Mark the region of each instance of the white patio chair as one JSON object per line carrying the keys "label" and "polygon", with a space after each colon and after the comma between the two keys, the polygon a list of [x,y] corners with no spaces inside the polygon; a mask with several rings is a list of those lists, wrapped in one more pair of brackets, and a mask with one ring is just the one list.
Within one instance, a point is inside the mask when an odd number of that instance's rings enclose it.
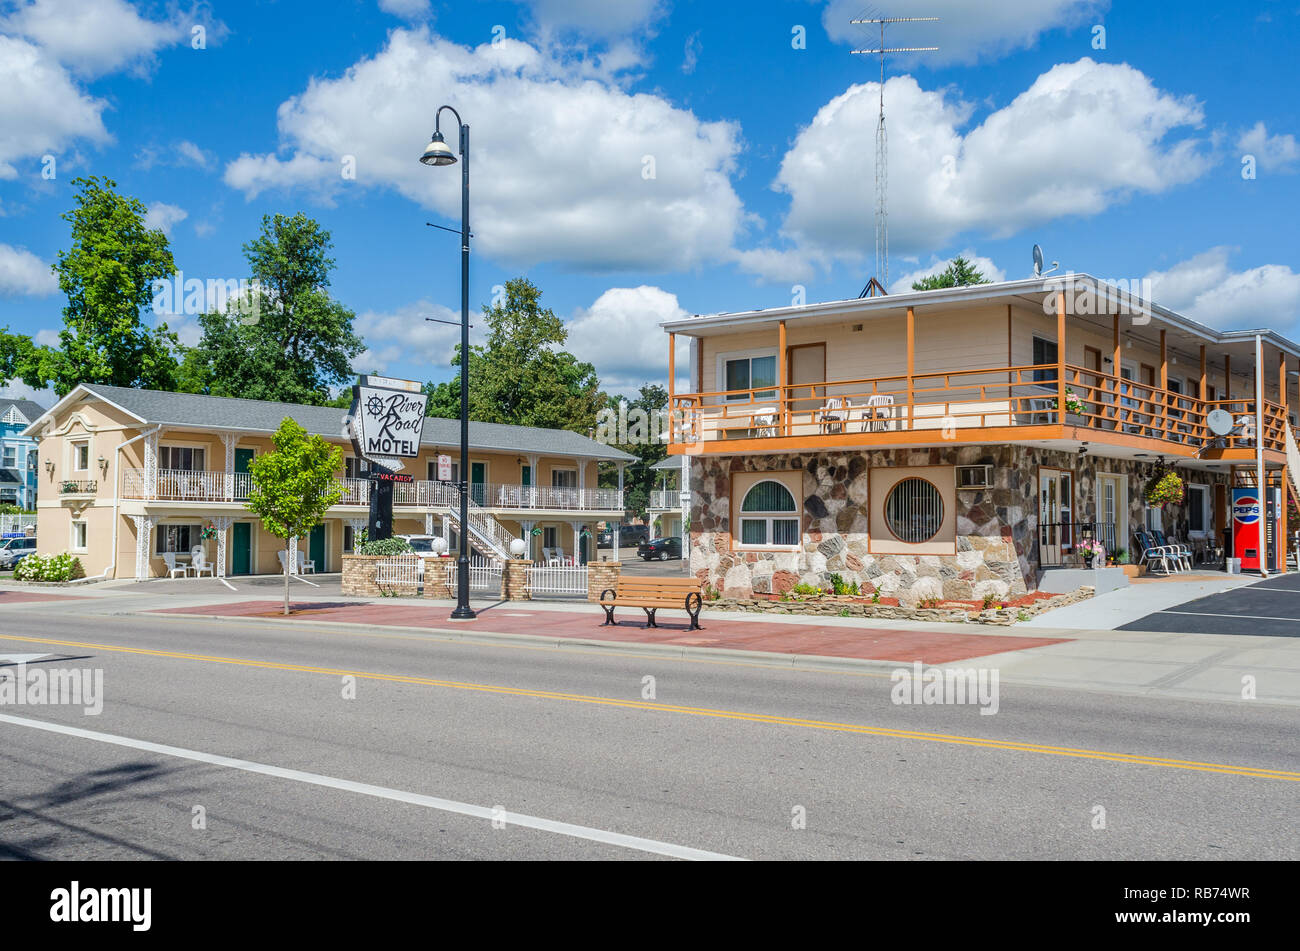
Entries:
{"label": "white patio chair", "polygon": [[868,399],[863,416],[861,431],[866,432],[884,432],[889,430],[892,424],[895,400],[892,394],[873,394]]}
{"label": "white patio chair", "polygon": [[314,561],[308,560],[305,552],[300,549],[297,552],[297,574],[314,573],[316,570]]}
{"label": "white patio chair", "polygon": [[775,409],[771,407],[760,407],[755,409],[751,420],[756,436],[761,437],[771,437],[776,435],[776,428],[777,414]]}
{"label": "white patio chair", "polygon": [[191,566],[180,564],[179,566],[176,561],[176,553],[170,552],[166,552],[161,555],[164,561],[168,576],[172,578],[176,577],[178,573],[182,577],[187,576]]}
{"label": "white patio chair", "polygon": [[191,567],[195,574],[196,578],[201,577],[206,573],[215,578],[215,566],[211,563],[207,562],[205,552],[202,546],[195,546],[191,551]]}
{"label": "white patio chair", "polygon": [[[286,570],[286,552],[283,550],[278,550],[276,553],[280,566],[281,574]],[[291,575],[296,572],[290,571]]]}
{"label": "white patio chair", "polygon": [[842,397],[828,397],[817,415],[820,432],[824,434],[843,432],[844,426],[849,414],[849,405],[847,400]]}

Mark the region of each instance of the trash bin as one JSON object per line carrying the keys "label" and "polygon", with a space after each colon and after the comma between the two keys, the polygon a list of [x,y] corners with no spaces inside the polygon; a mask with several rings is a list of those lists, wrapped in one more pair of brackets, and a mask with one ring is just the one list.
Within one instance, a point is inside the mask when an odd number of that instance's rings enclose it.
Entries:
{"label": "trash bin", "polygon": [[1226,573],[1231,574],[1241,574],[1241,558],[1228,558],[1225,560],[1226,568]]}

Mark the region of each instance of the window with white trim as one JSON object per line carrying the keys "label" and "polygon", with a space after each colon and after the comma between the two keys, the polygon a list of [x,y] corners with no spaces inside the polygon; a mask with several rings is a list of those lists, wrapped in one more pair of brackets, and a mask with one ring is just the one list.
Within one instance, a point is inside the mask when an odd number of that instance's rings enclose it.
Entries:
{"label": "window with white trim", "polygon": [[796,502],[789,489],[780,483],[772,480],[764,480],[751,487],[744,497],[739,518],[739,542],[742,547],[796,548],[800,541],[800,524]]}
{"label": "window with white trim", "polygon": [[74,520],[71,524],[71,544],[70,546],[73,551],[85,551],[87,548],[87,541],[88,537],[86,520]]}
{"label": "window with white trim", "polygon": [[155,550],[157,554],[170,553],[189,553],[193,547],[199,543],[201,538],[202,526],[198,524],[166,524],[157,526],[156,533],[156,546]]}
{"label": "window with white trim", "polygon": [[89,471],[89,457],[90,445],[88,441],[80,441],[72,444],[72,461],[74,471]]}
{"label": "window with white trim", "polygon": [[1187,484],[1186,504],[1188,521],[1188,531],[1190,535],[1201,537],[1205,536],[1209,530],[1210,518],[1210,494],[1208,486],[1197,484]]}
{"label": "window with white trim", "polygon": [[4,468],[14,468],[17,464],[17,447],[12,445],[5,445],[3,448],[3,457],[2,464]]}
{"label": "window with white trim", "polygon": [[165,469],[187,471],[205,471],[205,452],[203,448],[177,446],[160,446],[159,451],[159,469]]}
{"label": "window with white trim", "polygon": [[719,356],[719,381],[723,390],[730,391],[726,399],[731,401],[755,399],[774,399],[776,395],[777,358],[775,352],[764,351],[751,353]]}

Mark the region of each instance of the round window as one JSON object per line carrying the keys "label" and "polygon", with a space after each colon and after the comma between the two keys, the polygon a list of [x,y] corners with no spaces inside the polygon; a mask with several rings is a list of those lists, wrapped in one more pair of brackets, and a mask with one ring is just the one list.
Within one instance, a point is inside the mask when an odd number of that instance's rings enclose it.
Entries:
{"label": "round window", "polygon": [[905,478],[890,490],[885,503],[885,516],[888,527],[899,540],[908,543],[921,543],[929,541],[937,535],[944,518],[943,502],[938,489],[928,481],[918,478]]}

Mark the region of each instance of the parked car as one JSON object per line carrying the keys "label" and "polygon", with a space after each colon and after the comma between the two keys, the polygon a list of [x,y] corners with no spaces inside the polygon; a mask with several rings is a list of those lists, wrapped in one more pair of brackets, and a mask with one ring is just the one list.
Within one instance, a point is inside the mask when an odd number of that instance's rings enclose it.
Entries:
{"label": "parked car", "polygon": [[415,553],[430,553],[434,552],[434,539],[441,536],[415,534],[401,535],[394,536],[407,542]]}
{"label": "parked car", "polygon": [[667,537],[646,541],[640,544],[637,551],[638,555],[647,561],[656,560],[665,561],[671,558],[681,558],[681,546],[680,539],[676,537]]}
{"label": "parked car", "polygon": [[[640,544],[649,540],[649,526],[643,525],[621,525],[619,540],[621,546],[626,547]],[[607,528],[598,533],[597,540],[598,548],[612,548],[614,532],[612,528]]]}
{"label": "parked car", "polygon": [[33,537],[6,538],[0,544],[0,568],[12,568],[26,556],[35,552],[36,548],[36,539]]}

